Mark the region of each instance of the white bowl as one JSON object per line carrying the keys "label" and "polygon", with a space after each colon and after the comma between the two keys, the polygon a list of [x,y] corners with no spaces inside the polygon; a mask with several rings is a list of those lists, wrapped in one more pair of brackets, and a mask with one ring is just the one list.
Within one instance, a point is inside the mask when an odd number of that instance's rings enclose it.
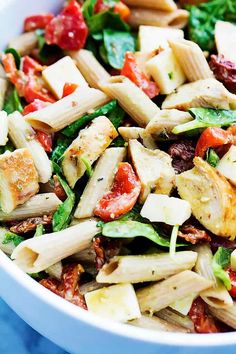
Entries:
{"label": "white bowl", "polygon": [[[206,335],[157,332],[115,323],[97,317],[67,302],[44,288],[19,269],[0,250],[0,295],[12,309],[34,329],[71,353],[78,354],[142,354],[173,353],[180,354],[184,353],[199,354],[222,354],[223,349],[229,354],[235,352],[236,333],[230,333]],[[0,49],[4,48],[10,38],[21,32],[23,20],[26,16],[33,13],[57,10],[63,1],[57,0],[0,0],[0,17],[1,21],[0,42]]]}

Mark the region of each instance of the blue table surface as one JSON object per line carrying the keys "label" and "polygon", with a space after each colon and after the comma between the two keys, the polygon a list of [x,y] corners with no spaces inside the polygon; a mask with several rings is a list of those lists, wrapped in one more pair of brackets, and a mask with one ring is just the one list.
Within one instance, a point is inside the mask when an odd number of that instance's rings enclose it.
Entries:
{"label": "blue table surface", "polygon": [[0,299],[0,354],[16,354],[16,349],[18,354],[69,354],[39,334],[30,327],[21,319]]}

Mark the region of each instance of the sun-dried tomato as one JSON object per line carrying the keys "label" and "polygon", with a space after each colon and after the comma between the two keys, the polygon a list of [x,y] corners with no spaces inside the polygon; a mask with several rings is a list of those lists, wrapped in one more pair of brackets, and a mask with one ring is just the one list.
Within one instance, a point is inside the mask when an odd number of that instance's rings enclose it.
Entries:
{"label": "sun-dried tomato", "polygon": [[52,215],[43,215],[43,216],[27,218],[26,220],[21,221],[14,225],[15,226],[10,227],[10,231],[14,233],[20,234],[35,230],[36,229],[38,225],[42,224],[43,225],[50,225],[52,221]]}
{"label": "sun-dried tomato", "polygon": [[210,67],[214,74],[217,80],[218,80],[225,84],[229,90],[230,89],[232,91],[236,91],[236,64],[226,59],[225,59],[223,55],[211,55],[211,59],[209,63]]}
{"label": "sun-dried tomato", "polygon": [[192,168],[193,168],[193,160],[195,151],[195,147],[193,141],[189,140],[183,140],[174,143],[169,147],[168,152],[172,158],[172,164],[176,172],[179,173],[183,172]]}
{"label": "sun-dried tomato", "polygon": [[220,332],[220,329],[216,324],[212,316],[207,313],[207,310],[206,305],[203,300],[199,297],[193,301],[191,308],[189,312],[189,315],[191,319],[194,324],[195,330],[198,333],[216,333]]}
{"label": "sun-dried tomato", "polygon": [[108,262],[111,258],[119,254],[121,246],[121,242],[118,240],[111,239],[101,236],[95,238],[93,242],[93,246],[95,253],[95,260],[96,270],[100,270],[104,264]]}
{"label": "sun-dried tomato", "polygon": [[200,241],[205,241],[210,242],[211,240],[211,238],[205,230],[202,230],[197,228],[193,225],[189,224],[185,225],[183,225],[180,229],[178,233],[178,237],[180,237],[193,244],[195,244],[199,242]]}

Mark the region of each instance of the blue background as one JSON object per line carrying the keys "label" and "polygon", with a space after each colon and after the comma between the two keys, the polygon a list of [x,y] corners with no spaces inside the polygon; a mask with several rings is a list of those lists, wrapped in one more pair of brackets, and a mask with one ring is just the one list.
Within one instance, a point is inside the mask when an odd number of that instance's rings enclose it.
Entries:
{"label": "blue background", "polygon": [[65,354],[69,354],[61,349],[51,342],[45,338],[40,335],[30,327],[22,320],[0,299],[0,353],[3,354]]}

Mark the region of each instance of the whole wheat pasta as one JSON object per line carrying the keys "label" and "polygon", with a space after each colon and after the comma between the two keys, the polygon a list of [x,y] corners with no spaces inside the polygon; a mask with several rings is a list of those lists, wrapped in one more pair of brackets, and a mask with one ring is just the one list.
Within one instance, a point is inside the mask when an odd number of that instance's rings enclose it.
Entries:
{"label": "whole wheat pasta", "polygon": [[193,333],[195,332],[194,325],[192,321],[189,317],[190,316],[184,316],[179,313],[168,307],[166,308],[161,310],[156,313],[155,315],[164,320],[175,325],[178,325],[184,328],[189,332]]}
{"label": "whole wheat pasta", "polygon": [[176,3],[172,0],[124,0],[125,3],[130,6],[135,6],[154,9],[165,11],[169,11],[171,12],[176,10],[177,8],[177,7]]}
{"label": "whole wheat pasta", "polygon": [[133,320],[128,323],[134,326],[148,329],[155,330],[162,332],[177,332],[188,333],[189,331],[183,327],[179,326],[180,325],[170,323],[156,316],[149,317],[151,316],[142,315],[140,318]]}
{"label": "whole wheat pasta", "polygon": [[236,302],[234,302],[232,307],[228,308],[217,308],[210,306],[209,307],[210,313],[215,317],[221,321],[234,329],[236,329]]}

